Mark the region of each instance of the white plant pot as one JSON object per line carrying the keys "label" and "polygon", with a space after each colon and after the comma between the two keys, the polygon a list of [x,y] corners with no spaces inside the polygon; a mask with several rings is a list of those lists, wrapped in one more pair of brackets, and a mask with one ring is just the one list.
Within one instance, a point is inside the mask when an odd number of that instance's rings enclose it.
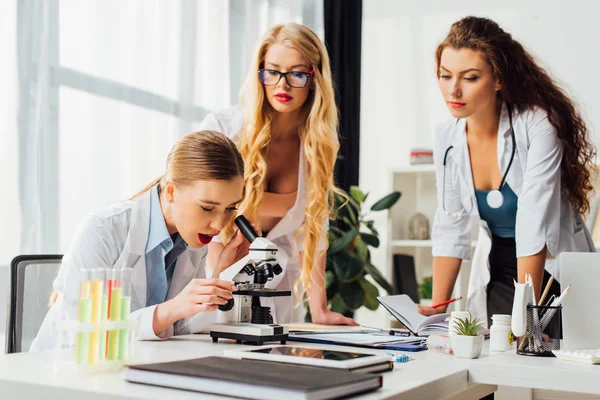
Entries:
{"label": "white plant pot", "polygon": [[451,336],[451,342],[454,353],[457,357],[462,358],[472,359],[480,357],[484,342],[484,335],[472,336],[465,336],[456,334]]}

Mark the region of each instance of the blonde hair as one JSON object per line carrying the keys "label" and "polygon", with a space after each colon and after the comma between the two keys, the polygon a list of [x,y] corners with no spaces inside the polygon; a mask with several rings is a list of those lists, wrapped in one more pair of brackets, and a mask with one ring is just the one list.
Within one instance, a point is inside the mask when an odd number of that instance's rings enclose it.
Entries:
{"label": "blonde hair", "polygon": [[[143,189],[131,198],[131,201],[139,197],[158,184],[163,186],[167,175],[176,186],[184,186],[198,180],[228,180],[244,175],[244,165],[242,157],[234,143],[222,133],[206,130],[189,134],[185,136],[176,143],[169,153],[166,162],[166,170],[164,175],[155,179]],[[58,299],[58,292],[54,290],[49,299],[49,306],[53,305]]]}
{"label": "blonde hair", "polygon": [[136,199],[156,185],[160,183],[162,189],[164,185],[166,176],[170,177],[175,186],[184,186],[198,180],[229,180],[244,175],[244,164],[242,156],[233,142],[222,133],[209,130],[203,130],[186,135],[175,144],[169,153],[166,162],[166,170],[165,174],[155,179],[143,189],[132,197],[131,200]]}
{"label": "blonde hair", "polygon": [[[338,117],[329,58],[326,48],[314,32],[305,26],[293,23],[282,25],[276,25],[267,32],[256,49],[254,61],[242,89],[240,99],[246,113],[245,121],[238,146],[246,164],[244,179],[246,196],[239,208],[239,213],[243,214],[260,227],[260,223],[257,217],[259,207],[263,199],[268,169],[265,153],[271,139],[271,128],[274,112],[265,98],[264,89],[257,72],[263,65],[266,52],[271,45],[279,43],[299,51],[309,63],[314,72],[314,85],[306,101],[302,107],[302,114],[306,119],[299,132],[306,166],[305,177],[307,181],[307,202],[305,210],[306,218],[300,230],[296,234],[296,238],[303,234],[302,246],[303,250],[300,281],[295,283],[296,294],[300,292],[298,284],[301,283],[305,294],[310,297],[312,271],[325,251],[316,251],[320,239],[327,240],[327,233],[321,224],[329,217],[333,199],[334,186],[333,175],[339,144],[337,135]],[[230,224],[225,231],[225,238],[230,236],[234,227]]]}

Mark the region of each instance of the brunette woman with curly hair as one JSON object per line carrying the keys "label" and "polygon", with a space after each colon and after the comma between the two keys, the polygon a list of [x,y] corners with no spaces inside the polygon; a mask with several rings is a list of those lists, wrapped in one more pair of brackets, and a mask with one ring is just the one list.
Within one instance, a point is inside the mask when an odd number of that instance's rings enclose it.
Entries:
{"label": "brunette woman with curly hair", "polygon": [[[514,279],[524,283],[526,274],[531,275],[537,299],[551,274],[555,277],[550,294],[560,291],[557,255],[564,251],[594,251],[594,246],[583,219],[589,208],[589,195],[592,188],[591,175],[595,151],[590,141],[586,124],[575,103],[523,46],[494,22],[486,18],[466,17],[453,24],[448,34],[436,51],[436,71],[441,92],[453,118],[440,126],[436,136],[435,158],[438,190],[438,206],[433,227],[433,303],[450,298],[462,260],[471,258],[472,220],[479,222],[479,235],[472,262],[467,307],[472,313],[489,321],[492,314],[511,314],[514,292]],[[420,312],[426,315],[446,311],[442,308],[421,307]]]}

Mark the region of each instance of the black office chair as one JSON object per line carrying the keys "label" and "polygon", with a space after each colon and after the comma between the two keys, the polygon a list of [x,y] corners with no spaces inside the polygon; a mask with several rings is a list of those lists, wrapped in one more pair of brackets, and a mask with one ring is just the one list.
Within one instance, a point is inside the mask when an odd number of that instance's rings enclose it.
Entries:
{"label": "black office chair", "polygon": [[10,272],[10,292],[8,303],[6,341],[5,353],[27,352],[36,336],[48,311],[48,301],[53,289],[52,285],[61,264],[62,255],[21,255],[12,260]]}

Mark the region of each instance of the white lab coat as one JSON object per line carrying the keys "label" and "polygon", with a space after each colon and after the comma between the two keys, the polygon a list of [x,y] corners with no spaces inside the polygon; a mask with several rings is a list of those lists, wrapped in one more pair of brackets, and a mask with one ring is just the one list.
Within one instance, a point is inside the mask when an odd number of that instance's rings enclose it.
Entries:
{"label": "white lab coat", "polygon": [[[77,319],[80,269],[95,268],[132,268],[131,317],[137,320],[136,339],[141,340],[163,339],[173,335],[203,331],[216,320],[216,312],[200,313],[191,318],[179,320],[159,336],[155,335],[152,326],[155,305],[146,307],[147,283],[145,255],[146,242],[149,234],[150,208],[150,190],[135,200],[119,203],[107,209],[94,214],[81,224],[76,233],[70,248],[64,257],[57,277],[54,282],[54,289],[59,292],[58,300],[50,309],[31,347],[31,351],[48,350],[57,346],[57,322],[67,319],[72,320]],[[193,278],[204,278],[206,274],[206,263],[207,247],[197,249],[188,248],[178,257],[166,299],[174,298]]]}
{"label": "white lab coat", "polygon": [[[540,108],[520,113],[515,108],[513,112],[513,125],[516,141],[516,150],[513,162],[507,176],[506,181],[518,197],[518,207],[516,219],[516,257],[535,255],[547,246],[546,270],[559,281],[558,255],[565,251],[594,252],[595,248],[589,231],[565,194],[561,191],[561,174],[562,146],[555,129],[548,120],[546,112]],[[438,204],[432,229],[433,255],[466,259],[470,259],[473,221],[479,222],[479,234],[471,265],[468,293],[467,307],[472,314],[487,321],[486,287],[490,279],[488,258],[491,247],[491,235],[486,223],[479,218],[477,200],[475,195],[465,131],[466,121],[453,119],[439,126],[436,134],[434,155],[435,161],[438,198]],[[510,159],[513,147],[507,109],[505,104],[502,109],[499,125],[497,152],[500,170],[504,174]],[[469,215],[458,220],[445,214],[442,207],[443,163],[444,155],[449,146],[453,146],[448,155],[446,167],[446,182],[445,207],[449,213],[470,209],[472,200],[472,211]]]}
{"label": "white lab coat", "polygon": [[[267,233],[267,238],[278,246],[278,260],[282,268],[283,272],[265,285],[266,287],[292,291],[292,297],[261,297],[261,306],[271,307],[271,313],[276,323],[304,322],[305,312],[303,305],[299,304],[294,293],[294,286],[300,277],[301,267],[298,252],[302,250],[302,233],[295,239],[295,234],[305,221],[306,192],[305,160],[301,145],[300,150],[298,184],[296,202],[280,221]],[[200,130],[213,130],[221,132],[237,143],[240,138],[240,132],[244,123],[244,111],[241,105],[214,113],[208,115],[200,126]],[[323,237],[318,246],[318,250],[325,250],[327,241]],[[326,232],[328,228],[328,220],[324,220],[323,225]],[[294,241],[296,245],[297,251],[294,247]]]}

